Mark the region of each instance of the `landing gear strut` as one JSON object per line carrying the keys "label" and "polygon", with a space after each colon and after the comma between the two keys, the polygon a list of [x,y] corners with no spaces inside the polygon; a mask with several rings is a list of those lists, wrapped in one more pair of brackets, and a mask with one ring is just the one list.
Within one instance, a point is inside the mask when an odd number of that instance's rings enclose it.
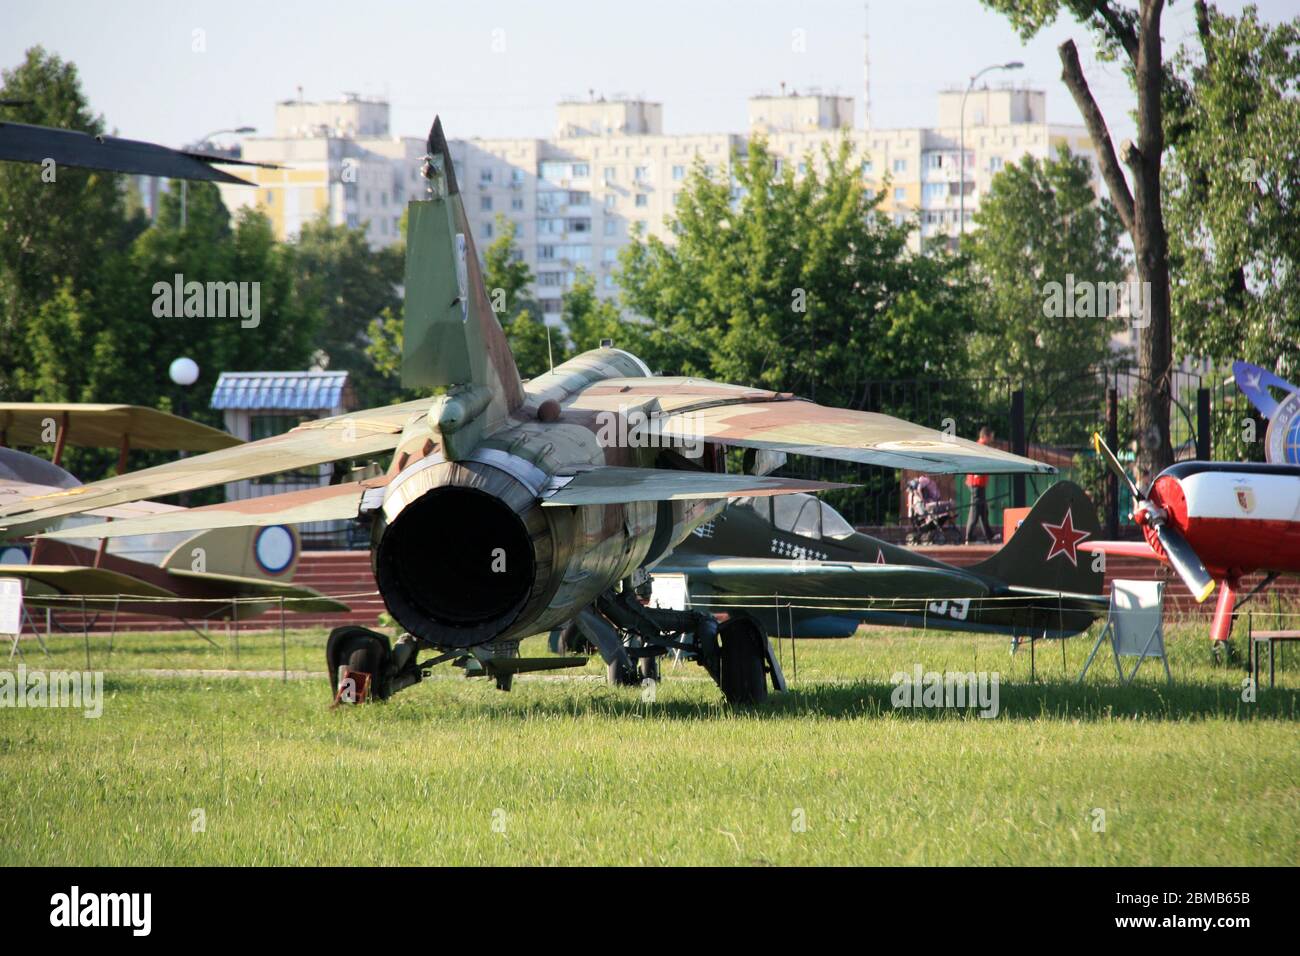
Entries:
{"label": "landing gear strut", "polygon": [[759,622],[747,617],[733,617],[720,626],[716,618],[700,611],[657,608],[641,605],[628,581],[619,589],[605,592],[577,618],[578,627],[606,660],[609,683],[615,686],[635,685],[647,679],[659,680],[659,660],[669,652],[679,653],[705,667],[732,706],[752,706],[767,699],[769,674],[775,691],[786,691],[785,680],[766,635]]}

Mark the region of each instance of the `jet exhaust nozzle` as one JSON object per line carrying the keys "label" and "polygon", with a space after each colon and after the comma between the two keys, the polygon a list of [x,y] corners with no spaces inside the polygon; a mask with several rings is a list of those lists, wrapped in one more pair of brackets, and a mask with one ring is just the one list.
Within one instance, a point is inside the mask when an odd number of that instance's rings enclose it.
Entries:
{"label": "jet exhaust nozzle", "polygon": [[487,642],[508,632],[544,589],[552,568],[552,535],[534,494],[512,475],[486,464],[425,459],[412,465],[390,485],[373,530],[372,560],[376,579],[390,614],[410,633],[441,647],[468,647]]}

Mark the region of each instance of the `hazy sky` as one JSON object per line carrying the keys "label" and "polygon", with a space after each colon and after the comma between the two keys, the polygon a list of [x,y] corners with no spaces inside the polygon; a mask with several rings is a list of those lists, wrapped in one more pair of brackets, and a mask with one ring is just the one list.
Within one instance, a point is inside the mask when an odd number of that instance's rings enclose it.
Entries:
{"label": "hazy sky", "polygon": [[[855,96],[861,124],[864,3],[827,0],[736,2],[709,0],[497,2],[407,3],[361,0],[175,2],[3,1],[0,9],[0,66],[13,66],[30,45],[41,44],[77,64],[92,104],[119,134],[178,146],[219,128],[250,124],[270,133],[275,101],[294,97],[300,85],[306,99],[329,99],[349,90],[390,99],[394,134],[423,135],[438,111],[451,137],[550,136],[555,123],[554,104],[560,98],[628,94],[663,102],[665,132],[744,131],[748,94],[777,91],[781,81],[798,90],[814,86]],[[877,0],[869,5],[873,123],[882,127],[932,125],[937,121],[936,91],[960,85],[989,63],[1019,59],[1026,69],[990,80],[1047,89],[1049,120],[1078,123],[1080,118],[1059,77],[1058,43],[1075,37],[1088,78],[1118,140],[1131,133],[1132,96],[1118,66],[1097,62],[1088,32],[1066,19],[1023,46],[1005,19],[972,0]],[[1164,35],[1169,46],[1194,32],[1192,3],[1180,0],[1166,15]],[[1300,14],[1300,0],[1263,0],[1259,7],[1270,22]],[[195,30],[202,30],[206,51],[193,51]],[[794,52],[795,31],[802,31],[806,52]]]}

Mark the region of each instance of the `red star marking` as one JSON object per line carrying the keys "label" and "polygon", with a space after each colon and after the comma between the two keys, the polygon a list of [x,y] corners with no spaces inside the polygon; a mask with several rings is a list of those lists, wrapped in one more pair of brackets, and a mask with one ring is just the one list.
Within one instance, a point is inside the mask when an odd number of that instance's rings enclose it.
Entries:
{"label": "red star marking", "polygon": [[1073,525],[1072,508],[1068,508],[1062,522],[1058,525],[1053,525],[1047,522],[1042,522],[1042,527],[1053,539],[1045,560],[1049,561],[1058,554],[1064,554],[1071,563],[1077,567],[1077,544],[1092,535],[1090,532],[1076,530]]}

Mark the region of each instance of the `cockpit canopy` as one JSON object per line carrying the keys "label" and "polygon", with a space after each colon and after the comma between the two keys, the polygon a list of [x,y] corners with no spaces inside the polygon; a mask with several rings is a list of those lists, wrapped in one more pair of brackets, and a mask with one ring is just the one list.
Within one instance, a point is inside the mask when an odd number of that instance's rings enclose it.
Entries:
{"label": "cockpit canopy", "polygon": [[733,507],[747,507],[780,530],[805,537],[816,539],[843,539],[855,533],[854,527],[827,503],[811,495],[799,493],[783,495],[738,498],[733,501]]}

